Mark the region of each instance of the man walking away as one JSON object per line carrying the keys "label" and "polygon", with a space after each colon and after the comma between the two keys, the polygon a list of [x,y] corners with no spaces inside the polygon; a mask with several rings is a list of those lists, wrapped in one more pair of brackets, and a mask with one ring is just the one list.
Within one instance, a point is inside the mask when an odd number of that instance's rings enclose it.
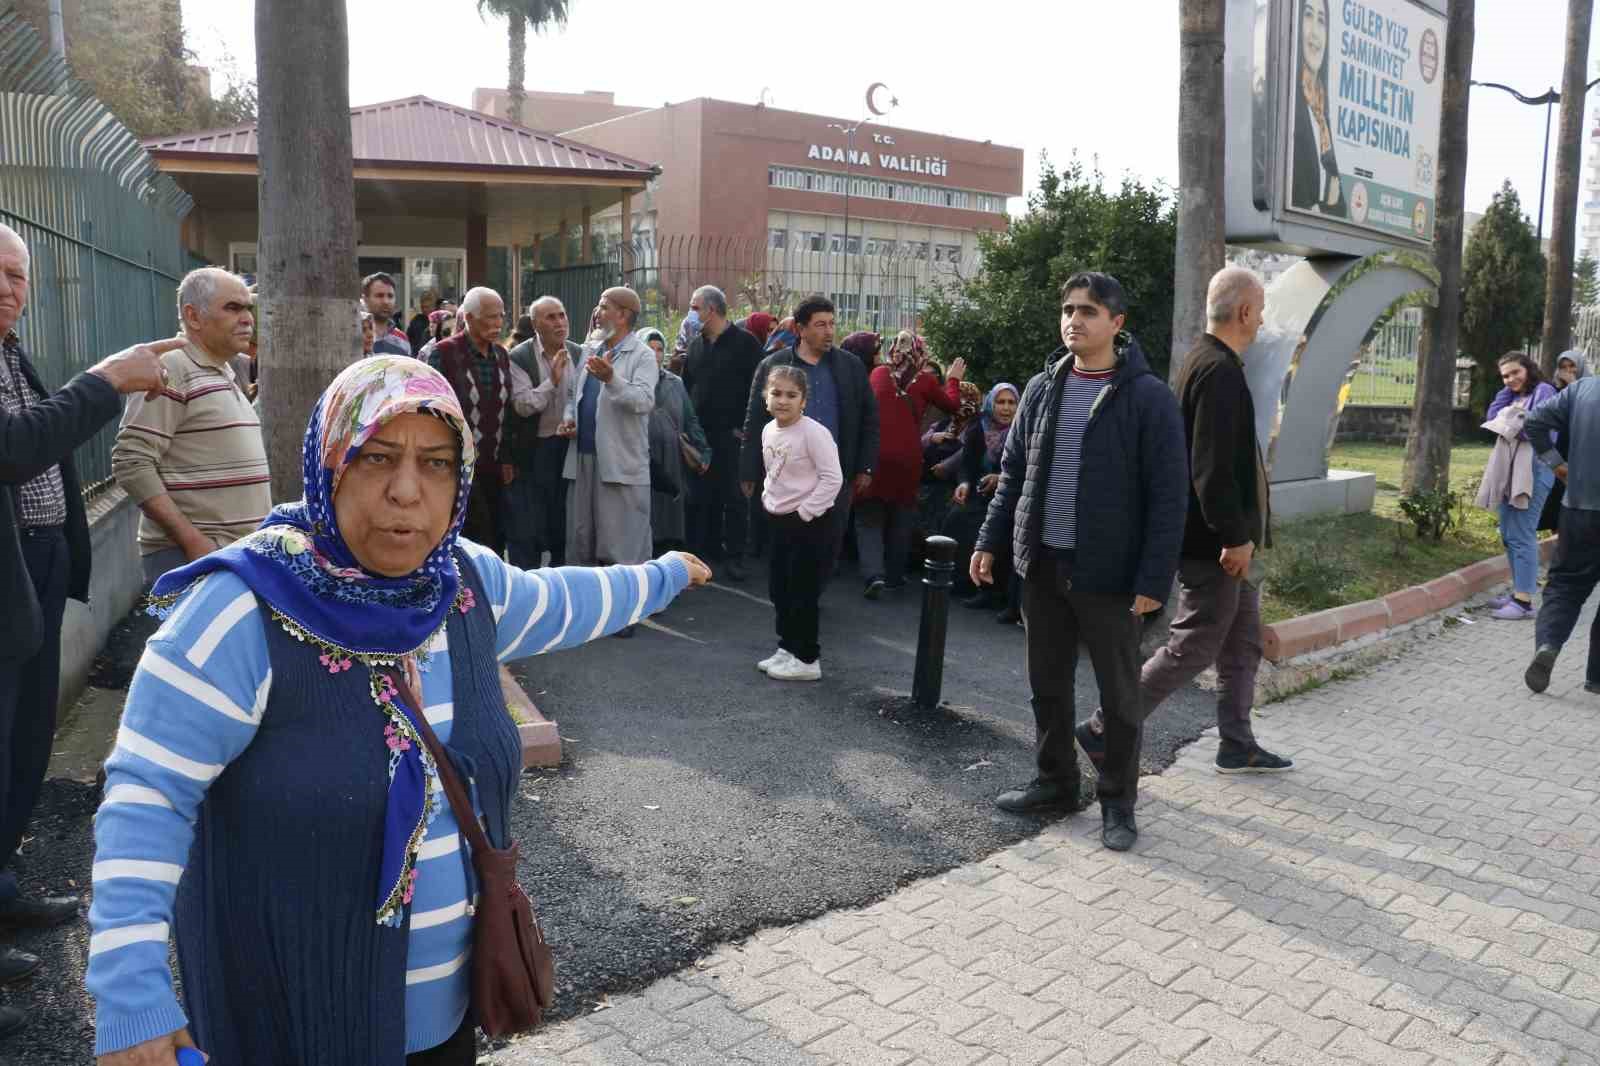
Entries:
{"label": "man walking away", "polygon": [[569,317],[563,303],[554,296],[542,296],[531,304],[527,313],[533,324],[534,336],[509,350],[514,413],[509,433],[511,460],[517,472],[506,492],[505,515],[509,562],[524,569],[541,566],[542,552],[549,551],[551,567],[565,565],[566,525],[566,483],[562,475],[569,441],[558,433],[582,356],[582,348],[569,340]]}
{"label": "man walking away", "polygon": [[[1072,275],[1061,289],[1060,331],[1064,344],[1025,388],[1002,457],[1000,478],[969,567],[974,585],[992,584],[995,555],[1010,544],[1015,574],[1026,579],[1023,594],[1029,678],[1036,724],[1037,776],[1025,786],[1001,794],[995,802],[1004,810],[1021,813],[1051,808],[1083,809],[1074,739],[1076,666],[1080,639],[1088,648],[1106,715],[1107,764],[1137,766],[1140,739],[1139,646],[1143,616],[1160,609],[1170,590],[1183,535],[1186,473],[1182,420],[1172,393],[1151,371],[1135,339],[1122,331],[1127,310],[1121,284],[1105,273],[1087,272]],[[1131,847],[1137,835],[1131,796],[1102,790],[1103,844],[1117,851]]]}
{"label": "man walking away", "polygon": [[727,299],[721,289],[707,285],[695,290],[690,306],[701,322],[701,331],[688,345],[682,377],[711,449],[712,461],[709,472],[690,485],[688,533],[689,549],[707,561],[727,560],[723,570],[732,581],[743,581],[747,575],[744,564],[748,506],[740,488],[740,453],[752,380],[763,357],[760,340],[728,319]]}
{"label": "man walking away", "polygon": [[478,456],[462,531],[468,538],[500,554],[506,546],[502,521],[502,489],[513,481],[517,470],[509,461],[505,435],[511,404],[510,362],[507,351],[498,343],[505,321],[504,303],[498,293],[484,286],[468,290],[460,307],[466,323],[464,330],[437,343],[426,361],[451,384],[473,433]]}
{"label": "man walking away", "polygon": [[804,298],[793,312],[797,335],[793,346],[778,349],[761,361],[750,389],[740,460],[740,474],[744,495],[752,496],[764,475],[761,435],[772,416],[765,407],[766,376],[774,365],[798,366],[807,376],[807,416],[827,428],[837,444],[844,481],[834,506],[826,516],[822,579],[825,585],[836,565],[848,523],[854,494],[865,490],[871,483],[879,449],[879,412],[865,369],[857,357],[835,346],[835,305],[821,295]]}
{"label": "man walking away", "polygon": [[[1219,773],[1267,773],[1291,770],[1293,762],[1261,748],[1253,734],[1251,714],[1261,653],[1259,595],[1261,564],[1255,552],[1270,545],[1270,497],[1255,431],[1255,413],[1241,358],[1260,328],[1266,295],[1260,281],[1247,270],[1228,266],[1211,278],[1207,300],[1208,331],[1185,357],[1177,390],[1184,421],[1189,461],[1189,502],[1179,570],[1179,601],[1167,644],[1142,666],[1139,705],[1145,719],[1168,697],[1214,663],[1218,674],[1217,722],[1221,740],[1215,766]],[[1138,748],[1127,759],[1103,765],[1101,795],[1117,797],[1131,807],[1137,794]],[[1105,754],[1102,710],[1078,728],[1079,743],[1099,763]]]}
{"label": "man walking away", "polygon": [[[1536,653],[1525,674],[1526,685],[1537,694],[1547,689],[1556,659],[1573,630],[1587,600],[1600,580],[1600,379],[1586,375],[1566,387],[1553,400],[1531,411],[1524,428],[1539,458],[1552,468],[1565,485],[1558,527],[1559,539],[1536,621]],[[1600,615],[1591,626],[1584,690],[1600,696]]]}
{"label": "man walking away", "polygon": [[178,289],[177,303],[186,344],[162,356],[166,387],[153,399],[131,396],[112,452],[112,469],[117,482],[142,509],[138,537],[145,582],[152,583],[167,571],[197,559],[254,531],[271,509],[270,474],[258,415],[235,373],[233,359],[253,344],[254,300],[242,278],[212,266],[189,272]]}
{"label": "man walking away", "polygon": [[394,323],[397,307],[397,293],[395,283],[391,275],[379,271],[364,278],[362,285],[362,296],[365,308],[373,314],[376,328],[376,337],[373,350],[377,354],[392,354],[410,356],[414,353],[407,334]]}
{"label": "man walking away", "polygon": [[[54,395],[46,392],[15,328],[28,300],[31,260],[29,249],[16,231],[0,223],[0,600],[5,606],[0,618],[0,928],[56,926],[79,917],[80,900],[77,896],[24,900],[10,865],[22,841],[47,770],[55,732],[60,672],[61,629],[66,598],[88,601],[92,552],[85,508],[72,453],[120,413],[120,394],[143,395],[163,387],[162,355],[184,345],[176,338],[130,348],[73,377]],[[0,986],[25,977],[39,967],[38,956],[0,945]],[[0,1004],[0,1039],[25,1025],[24,1010]]]}

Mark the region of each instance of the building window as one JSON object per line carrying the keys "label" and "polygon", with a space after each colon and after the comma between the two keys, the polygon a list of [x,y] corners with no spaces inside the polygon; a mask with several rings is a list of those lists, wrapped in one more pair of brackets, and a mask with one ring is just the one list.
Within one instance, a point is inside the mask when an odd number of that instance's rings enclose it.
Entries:
{"label": "building window", "polygon": [[802,233],[802,239],[804,243],[804,250],[818,252],[823,251],[824,234],[820,232],[810,231]]}
{"label": "building window", "polygon": [[934,261],[955,264],[960,262],[961,256],[961,245],[945,244],[936,244],[934,248]]}
{"label": "building window", "polygon": [[769,186],[839,195],[844,195],[848,186],[849,196],[948,207],[999,214],[1005,211],[1005,198],[990,194],[915,183],[873,179],[785,166],[769,165]]}
{"label": "building window", "polygon": [[866,314],[864,324],[866,328],[875,331],[879,331],[882,323],[882,297],[877,295],[867,295],[865,299]]}
{"label": "building window", "polygon": [[786,248],[787,232],[785,229],[774,228],[769,231],[769,249],[776,250],[782,250]]}

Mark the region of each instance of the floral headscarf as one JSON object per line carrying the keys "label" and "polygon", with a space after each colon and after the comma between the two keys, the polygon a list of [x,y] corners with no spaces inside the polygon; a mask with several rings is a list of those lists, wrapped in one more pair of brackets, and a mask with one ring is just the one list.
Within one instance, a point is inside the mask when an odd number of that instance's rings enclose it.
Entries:
{"label": "floral headscarf", "polygon": [[897,388],[901,391],[905,391],[925,367],[927,358],[925,345],[921,337],[906,331],[900,331],[888,348],[888,363]]}
{"label": "floral headscarf", "polygon": [[959,436],[979,413],[985,398],[981,389],[973,382],[962,380],[958,387],[958,410],[951,420],[950,431]]}
{"label": "floral headscarf", "polygon": [[[378,922],[397,926],[413,891],[415,853],[441,801],[437,773],[414,724],[422,709],[406,706],[388,671],[403,669],[418,691],[417,664],[454,609],[465,614],[475,606],[471,590],[463,585],[454,550],[465,515],[475,460],[474,444],[456,395],[442,375],[414,358],[384,354],[359,360],[341,372],[323,394],[310,418],[303,448],[304,495],[298,503],[276,506],[257,530],[233,544],[163,576],[154,585],[148,612],[164,617],[193,583],[219,569],[235,574],[268,606],[275,621],[314,651],[331,675],[351,669],[358,661],[370,671],[372,697],[383,712],[382,742],[390,749],[390,779],[377,910]],[[395,579],[363,570],[340,533],[333,505],[341,478],[376,432],[398,416],[416,413],[434,415],[450,426],[461,446],[453,514],[445,535],[416,571]]]}

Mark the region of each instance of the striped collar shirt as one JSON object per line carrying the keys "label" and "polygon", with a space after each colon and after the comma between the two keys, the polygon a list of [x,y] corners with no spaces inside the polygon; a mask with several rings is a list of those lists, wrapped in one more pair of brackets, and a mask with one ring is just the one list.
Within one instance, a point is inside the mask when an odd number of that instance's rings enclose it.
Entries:
{"label": "striped collar shirt", "polygon": [[[59,465],[52,465],[42,473],[21,484],[17,493],[22,526],[29,528],[60,526],[66,523],[66,504],[63,480]],[[14,331],[8,331],[0,343],[3,353],[0,363],[0,404],[8,414],[18,414],[40,403],[43,398],[35,393],[23,371],[20,339]]]}

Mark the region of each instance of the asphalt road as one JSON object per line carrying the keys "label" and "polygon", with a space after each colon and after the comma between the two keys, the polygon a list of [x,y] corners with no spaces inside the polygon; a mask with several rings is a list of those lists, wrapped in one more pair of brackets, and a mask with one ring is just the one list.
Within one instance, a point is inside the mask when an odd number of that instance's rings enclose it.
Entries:
{"label": "asphalt road", "polygon": [[[514,815],[522,854],[521,872],[557,958],[558,1017],[584,1013],[611,992],[638,987],[690,963],[713,945],[839,908],[865,905],[908,881],[976,860],[1040,830],[1044,819],[1007,815],[993,807],[993,795],[1032,776],[1032,732],[1021,629],[995,623],[993,613],[952,608],[942,709],[927,714],[908,710],[921,592],[916,582],[878,602],[864,601],[853,576],[834,581],[823,599],[823,681],[811,684],[770,682],[753,667],[776,643],[762,576],[690,592],[630,641],[610,639],[512,666],[543,712],[560,723],[565,756],[561,769],[526,774]],[[0,992],[0,1001],[28,1008],[30,1029],[0,1043],[0,1063],[34,1066],[91,1063],[90,1003],[81,986],[88,930],[81,924],[16,940],[47,960],[40,974]],[[22,863],[24,886],[32,892],[83,890],[90,878],[94,793],[89,786],[57,781],[48,790]],[[1193,688],[1174,697],[1146,726],[1145,770],[1157,771],[1213,720],[1212,697]],[[92,681],[103,688],[123,687],[151,626],[137,618],[116,634]],[[1086,655],[1078,672],[1080,717],[1096,704]],[[1094,809],[1076,816],[1088,833],[1099,826]]]}

